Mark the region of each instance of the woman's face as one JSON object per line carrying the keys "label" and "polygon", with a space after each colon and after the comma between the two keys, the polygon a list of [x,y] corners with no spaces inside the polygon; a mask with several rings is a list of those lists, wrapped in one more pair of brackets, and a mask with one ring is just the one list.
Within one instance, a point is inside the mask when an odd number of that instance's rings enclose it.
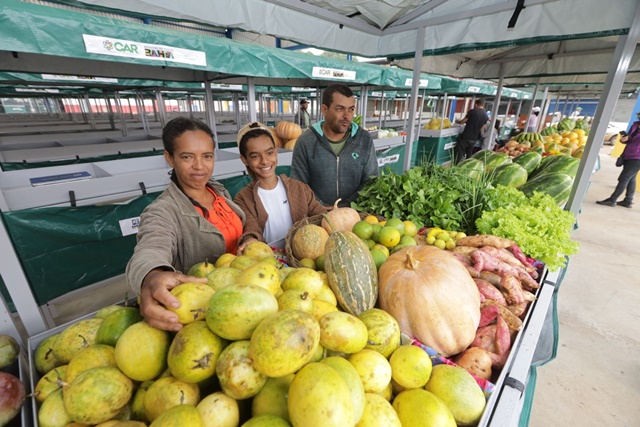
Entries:
{"label": "woman's face", "polygon": [[213,173],[214,167],[214,144],[210,135],[200,130],[187,131],[175,139],[173,156],[165,151],[165,158],[169,164],[174,170],[176,177],[184,191],[188,189],[199,190],[203,189]]}
{"label": "woman's face", "polygon": [[275,170],[277,166],[277,151],[272,140],[267,135],[261,135],[257,137],[249,139],[246,144],[246,156],[241,156],[242,161],[254,174],[256,180],[263,180],[275,176]]}

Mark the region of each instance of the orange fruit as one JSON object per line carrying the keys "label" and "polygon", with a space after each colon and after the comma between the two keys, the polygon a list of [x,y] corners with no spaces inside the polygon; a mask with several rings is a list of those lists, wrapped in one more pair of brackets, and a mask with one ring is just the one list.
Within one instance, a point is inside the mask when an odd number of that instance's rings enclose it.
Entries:
{"label": "orange fruit", "polygon": [[413,222],[409,220],[405,220],[404,222],[403,220],[404,226],[404,234],[405,236],[414,237],[417,235],[418,231],[417,227]]}
{"label": "orange fruit", "polygon": [[373,225],[366,221],[362,220],[355,223],[351,231],[355,234],[361,239],[366,241],[366,240],[370,239],[373,234]]}
{"label": "orange fruit", "polygon": [[373,215],[369,215],[363,220],[371,224],[378,224],[378,222],[379,222],[377,217]]}
{"label": "orange fruit", "polygon": [[400,233],[401,236],[404,235],[405,230],[405,226],[402,220],[396,218],[392,218],[387,221],[385,226],[390,227],[396,228]]}

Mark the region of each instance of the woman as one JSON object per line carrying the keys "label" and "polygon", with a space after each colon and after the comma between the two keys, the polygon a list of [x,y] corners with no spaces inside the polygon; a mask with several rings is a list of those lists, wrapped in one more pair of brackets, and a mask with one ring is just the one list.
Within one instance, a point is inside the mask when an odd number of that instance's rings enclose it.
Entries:
{"label": "woman", "polygon": [[[613,193],[609,198],[595,202],[598,204],[613,207],[619,205],[630,209],[636,189],[636,180],[640,167],[640,113],[637,113],[638,121],[634,122],[630,130],[628,136],[625,132],[619,141],[626,146],[621,156],[623,163],[623,168],[618,178],[618,183]],[[626,191],[624,200],[617,203],[617,199]]]}
{"label": "woman", "polygon": [[540,113],[540,107],[534,107],[530,116],[526,131],[528,133],[535,133],[537,132],[538,124],[538,117]]}
{"label": "woman", "polygon": [[327,212],[326,208],[318,201],[310,187],[302,182],[283,175],[276,175],[277,160],[277,150],[271,131],[261,123],[255,122],[248,124],[241,129],[237,138],[241,159],[253,180],[237,194],[234,200],[242,209],[247,217],[244,233],[240,239],[238,249],[240,253],[249,242],[256,240],[268,243],[279,248],[284,248],[284,238],[293,224],[305,217]]}
{"label": "woman", "polygon": [[137,242],[133,255],[127,266],[126,273],[129,285],[141,295],[141,313],[153,327],[175,331],[181,328],[176,314],[164,308],[164,306],[179,307],[179,302],[168,291],[181,283],[197,281],[205,283],[206,279],[198,279],[179,273],[206,259],[212,262],[226,252],[235,253],[238,240],[242,234],[245,217],[241,209],[231,201],[230,195],[221,184],[211,179],[214,167],[214,144],[213,135],[209,127],[200,121],[179,117],[168,122],[163,130],[164,157],[172,169],[170,186],[142,212]]}

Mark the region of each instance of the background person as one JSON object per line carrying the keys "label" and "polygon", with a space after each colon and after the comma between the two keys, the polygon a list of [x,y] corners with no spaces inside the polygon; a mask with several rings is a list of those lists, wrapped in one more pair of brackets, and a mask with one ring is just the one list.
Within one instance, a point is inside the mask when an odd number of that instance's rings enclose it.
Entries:
{"label": "background person", "polygon": [[342,84],[334,84],[327,87],[323,93],[321,109],[325,120],[314,124],[299,137],[294,148],[291,169],[291,177],[309,185],[321,203],[327,206],[333,205],[337,199],[341,199],[340,206],[348,206],[357,199],[358,192],[372,176],[377,176],[379,172],[374,143],[369,133],[352,122],[355,114],[355,98],[350,88]]}
{"label": "background person", "polygon": [[[621,156],[623,163],[623,168],[618,178],[618,183],[612,194],[609,198],[595,202],[598,204],[613,207],[617,205],[628,208],[632,207],[633,198],[636,190],[636,180],[640,167],[640,112],[637,114],[638,120],[634,122],[627,136],[626,131],[619,141],[626,146]],[[625,198],[620,202],[616,201],[626,189]]]}
{"label": "background person", "polygon": [[301,99],[299,103],[299,109],[294,116],[294,123],[298,124],[303,130],[311,126],[311,120],[310,115],[307,109],[310,102],[306,99]]}
{"label": "background person", "polygon": [[531,133],[537,133],[539,115],[540,113],[540,107],[535,107],[532,109],[532,113],[530,116],[526,131],[526,132]]}
{"label": "background person", "polygon": [[246,216],[244,232],[239,241],[238,251],[242,252],[247,244],[256,240],[270,244],[281,249],[285,246],[285,237],[292,225],[305,217],[327,212],[327,208],[318,202],[309,186],[297,180],[290,178],[283,174],[279,176],[275,173],[278,162],[277,151],[272,134],[266,126],[255,121],[244,126],[238,134],[237,141],[242,161],[246,166],[252,181],[237,194],[233,201],[242,209]]}
{"label": "background person", "polygon": [[206,282],[206,279],[197,279],[180,273],[207,259],[212,262],[226,252],[235,253],[238,239],[242,235],[245,216],[240,207],[233,203],[227,190],[218,182],[211,179],[214,168],[214,145],[213,134],[207,125],[197,120],[180,117],[169,121],[163,130],[164,157],[172,168],[170,186],[143,211],[133,255],[126,268],[126,275],[129,286],[140,295],[141,313],[152,327],[175,331],[181,328],[177,314],[166,310],[164,306],[179,307],[179,301],[170,294],[169,290],[183,282]]}
{"label": "background person", "polygon": [[455,163],[459,163],[464,160],[472,156],[474,147],[478,141],[479,137],[486,129],[489,118],[484,109],[485,100],[481,97],[475,101],[474,108],[470,110],[465,117],[456,121],[456,123],[466,125],[458,138],[455,148]]}

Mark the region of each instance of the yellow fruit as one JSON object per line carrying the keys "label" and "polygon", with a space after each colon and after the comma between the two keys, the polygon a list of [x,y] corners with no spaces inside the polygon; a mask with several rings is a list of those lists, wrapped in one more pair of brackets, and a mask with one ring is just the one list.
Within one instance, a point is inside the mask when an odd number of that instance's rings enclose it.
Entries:
{"label": "yellow fruit", "polygon": [[403,236],[405,232],[405,225],[403,221],[399,219],[395,218],[391,218],[386,222],[385,226],[387,227],[391,227],[396,228],[399,232],[401,236]]}
{"label": "yellow fruit", "polygon": [[254,258],[250,257],[246,255],[240,255],[242,256],[237,256],[230,262],[229,266],[233,268],[235,268],[241,271],[259,262]]}
{"label": "yellow fruit", "polygon": [[417,227],[412,221],[406,220],[404,222],[403,220],[404,226],[404,234],[405,236],[414,237],[417,235],[418,231]]}
{"label": "yellow fruit", "polygon": [[144,381],[156,378],[166,367],[166,357],[170,343],[169,333],[155,328],[143,321],[135,324],[126,329],[118,341],[115,348],[115,358],[117,366],[122,372],[130,378],[137,381]]}
{"label": "yellow fruit", "polygon": [[441,240],[445,242],[446,242],[452,239],[448,232],[444,231],[442,231],[435,236],[437,240]]}
{"label": "yellow fruit", "polygon": [[385,246],[381,244],[377,244],[371,249],[375,249],[379,250],[388,258],[390,254],[389,251],[389,249]]}
{"label": "yellow fruit", "polygon": [[368,334],[367,345],[364,347],[378,352],[387,358],[396,350],[400,344],[400,328],[398,322],[389,314],[383,310],[377,308],[373,308],[362,312],[357,316],[367,327]]}
{"label": "yellow fruit", "polygon": [[580,137],[579,136],[576,132],[571,131],[573,132],[570,132],[569,137],[570,140],[576,140]]}
{"label": "yellow fruit", "polygon": [[443,402],[436,396],[432,393],[422,389],[410,389],[402,392],[396,396],[392,405],[398,415],[402,426],[426,426],[449,427],[456,427],[456,422],[451,412]]}
{"label": "yellow fruit", "polygon": [[437,227],[435,227],[428,230],[427,237],[433,236],[434,237],[439,233],[444,231]]}
{"label": "yellow fruit", "polygon": [[380,230],[379,237],[379,242],[387,248],[391,248],[395,246],[400,242],[401,236],[400,232],[396,228],[392,227],[384,227]]}
{"label": "yellow fruit", "polygon": [[42,403],[38,412],[38,418],[39,426],[46,427],[66,426],[68,424],[72,422],[72,420],[66,410],[64,405],[62,388],[52,392],[48,398]]}
{"label": "yellow fruit", "polygon": [[288,403],[289,415],[294,426],[317,427],[339,427],[355,425],[353,405],[349,388],[336,370],[322,363],[309,363],[298,372],[290,386]]}
{"label": "yellow fruit", "polygon": [[230,340],[236,340],[249,339],[258,325],[269,315],[278,312],[278,303],[274,295],[264,288],[249,284],[235,284],[226,287],[217,292],[211,297],[206,314],[206,322],[209,329],[222,338]]}
{"label": "yellow fruit", "polygon": [[430,245],[434,245],[434,244],[437,239],[433,236],[428,236],[426,239],[426,243]]}
{"label": "yellow fruit", "polygon": [[[318,294],[315,299],[325,301],[335,306],[337,306],[337,300],[335,295],[327,283],[323,283],[323,285],[319,293]],[[326,274],[325,277],[326,279]]]}
{"label": "yellow fruit", "polygon": [[207,259],[203,262],[201,262],[194,265],[188,270],[187,275],[192,276],[199,278],[204,278],[215,269],[214,263],[209,263]]}
{"label": "yellow fruit", "polygon": [[250,266],[243,270],[238,278],[237,277],[236,283],[256,285],[269,291],[274,296],[280,285],[280,278],[278,270],[274,265],[264,262],[259,262]]}
{"label": "yellow fruit", "polygon": [[362,220],[355,223],[351,231],[364,241],[370,239],[373,234],[373,229],[372,224],[366,221]]}
{"label": "yellow fruit", "polygon": [[216,369],[216,373],[223,391],[229,396],[238,400],[246,399],[255,396],[266,383],[267,377],[257,370],[250,354],[250,343],[247,339],[243,341],[235,341],[225,348],[219,358]]}
{"label": "yellow fruit", "polygon": [[291,310],[285,310],[271,315],[264,319],[258,326],[251,337],[250,353],[253,364],[258,371],[269,377],[277,377],[296,372],[314,356],[320,339],[320,327],[317,320],[310,314],[301,311]]}
{"label": "yellow fruit", "polygon": [[316,298],[322,288],[323,282],[322,278],[319,273],[311,269],[302,267],[290,272],[282,282],[282,287],[285,291],[295,289],[307,291],[312,298]]}
{"label": "yellow fruit", "polygon": [[278,308],[280,311],[285,310],[298,310],[310,313],[313,311],[313,299],[309,295],[307,291],[293,289],[284,292],[281,296],[277,298]]}
{"label": "yellow fruit", "polygon": [[377,217],[373,215],[369,215],[363,220],[368,222],[371,224],[378,224],[379,222]]}
{"label": "yellow fruit", "polygon": [[72,383],[64,388],[63,394],[64,406],[71,419],[77,422],[90,425],[97,424],[112,419],[125,406],[132,396],[133,388],[133,382],[115,367],[107,366],[90,369],[79,374]]}
{"label": "yellow fruit", "polygon": [[204,321],[198,321],[187,325],[178,332],[172,341],[167,358],[167,363],[172,375],[176,378],[184,382],[195,383],[201,382],[211,377],[215,374],[216,363],[225,345],[225,341],[216,335],[209,329]]}
{"label": "yellow fruit", "polygon": [[108,345],[97,344],[83,349],[76,353],[67,366],[65,382],[70,383],[81,373],[92,368],[103,366],[116,366],[114,348]]}
{"label": "yellow fruit", "polygon": [[246,422],[240,427],[291,427],[291,424],[286,420],[281,417],[274,415],[269,414],[265,415],[261,415],[256,417],[251,418]]}
{"label": "yellow fruit", "polygon": [[124,306],[114,305],[109,305],[111,306],[104,307],[97,311],[93,317],[95,318],[104,319],[113,312],[118,311],[124,308]]}
{"label": "yellow fruit", "polygon": [[55,334],[43,340],[37,347],[33,357],[34,366],[39,374],[44,375],[56,367],[60,366],[62,364],[56,358],[53,352],[53,345],[60,334]]}
{"label": "yellow fruit", "polygon": [[167,307],[168,310],[175,312],[178,316],[178,322],[185,325],[198,320],[203,320],[205,317],[206,309],[210,298],[215,293],[214,289],[206,284],[200,283],[184,283],[177,286],[170,291],[173,296],[180,301],[180,308]]}
{"label": "yellow fruit", "polygon": [[458,240],[463,238],[467,236],[466,233],[462,232],[458,232],[456,238]]}
{"label": "yellow fruit", "polygon": [[354,366],[358,372],[362,381],[365,392],[377,393],[381,391],[388,385],[391,380],[392,374],[390,365],[386,358],[376,351],[368,349],[364,349],[356,353],[350,355],[348,359]]}
{"label": "yellow fruit", "polygon": [[228,264],[236,258],[236,255],[234,254],[229,253],[225,253],[218,258],[215,263],[215,268],[219,268],[225,266],[225,264]]}
{"label": "yellow fruit", "polygon": [[403,235],[400,240],[399,244],[397,245],[408,246],[416,246],[417,244],[416,240],[412,237],[405,235]]}
{"label": "yellow fruit", "polygon": [[393,397],[393,389],[391,381],[381,392],[375,393],[381,396],[386,400],[390,402],[392,402],[391,401]]}
{"label": "yellow fruit", "polygon": [[313,302],[312,314],[314,318],[318,321],[326,314],[330,312],[338,311],[337,306],[337,302],[335,304],[322,300],[318,299],[314,299]]}
{"label": "yellow fruit", "polygon": [[239,423],[239,409],[237,401],[222,392],[216,392],[205,397],[197,404],[196,408],[202,420],[204,427],[237,427]]}
{"label": "yellow fruit", "polygon": [[157,427],[175,427],[179,426],[183,427],[203,427],[204,425],[198,412],[194,405],[188,405],[186,404],[173,407],[167,411],[162,413],[150,426]]}
{"label": "yellow fruit", "polygon": [[149,421],[153,421],[167,411],[177,406],[186,405],[191,406],[195,408],[200,399],[200,392],[197,385],[184,382],[170,376],[157,379],[147,390],[144,397],[144,406],[145,416]]}
{"label": "yellow fruit", "polygon": [[243,255],[249,256],[257,260],[261,260],[265,258],[274,256],[273,251],[266,243],[258,241],[252,241],[246,246],[243,252]]}
{"label": "yellow fruit", "polygon": [[440,239],[436,239],[433,244],[436,247],[444,250],[446,247],[446,242]]}
{"label": "yellow fruit", "polygon": [[454,240],[450,240],[445,243],[445,249],[450,250],[454,249],[456,246],[456,244]]}
{"label": "yellow fruit", "polygon": [[387,221],[385,220],[381,221],[380,220],[378,224],[382,227],[386,226]]}
{"label": "yellow fruit", "polygon": [[322,360],[321,363],[325,364],[336,370],[340,376],[349,388],[354,412],[354,419],[358,420],[362,417],[365,407],[366,402],[364,389],[358,373],[353,365],[345,359],[341,357],[334,356],[332,357],[328,357]]}
{"label": "yellow fruit", "polygon": [[367,343],[368,335],[367,327],[359,318],[348,313],[339,311],[326,313],[319,321],[320,329],[320,344],[327,349],[348,354],[355,353],[363,349]]}
{"label": "yellow fruit", "polygon": [[402,427],[397,414],[387,399],[379,394],[365,393],[365,406],[363,414],[359,421],[355,427]]}
{"label": "yellow fruit", "polygon": [[294,374],[290,374],[285,376],[277,378],[268,378],[264,386],[252,400],[252,417],[269,414],[278,416],[290,422],[290,419],[287,404],[287,396],[289,391],[290,385],[294,378]]}
{"label": "yellow fruit", "polygon": [[59,334],[58,337],[52,345],[53,353],[60,364],[68,364],[74,355],[82,349],[95,344],[98,329],[103,321],[103,319],[98,319],[94,318],[92,319],[82,320],[68,327]]}
{"label": "yellow fruit", "polygon": [[62,388],[66,380],[66,376],[67,364],[53,369],[44,375],[37,383],[33,394],[37,401],[42,403],[50,395],[57,390]]}
{"label": "yellow fruit", "polygon": [[423,387],[429,379],[432,369],[431,357],[421,348],[413,345],[402,345],[391,356],[389,360],[392,370],[392,377],[398,384],[406,389],[417,388]]}
{"label": "yellow fruit", "polygon": [[226,286],[236,283],[237,279],[240,275],[241,271],[234,268],[228,267],[221,267],[217,268],[207,276],[207,284],[215,290],[217,291]]}
{"label": "yellow fruit", "polygon": [[309,258],[302,258],[299,262],[300,266],[303,267],[308,268],[313,270],[317,270],[315,261],[313,259]]}
{"label": "yellow fruit", "polygon": [[442,364],[433,367],[431,376],[424,389],[431,392],[439,398],[450,410],[457,424],[461,426],[467,426],[474,425],[478,422],[484,411],[486,403],[486,399],[482,390],[473,377],[467,371],[460,367]]}

